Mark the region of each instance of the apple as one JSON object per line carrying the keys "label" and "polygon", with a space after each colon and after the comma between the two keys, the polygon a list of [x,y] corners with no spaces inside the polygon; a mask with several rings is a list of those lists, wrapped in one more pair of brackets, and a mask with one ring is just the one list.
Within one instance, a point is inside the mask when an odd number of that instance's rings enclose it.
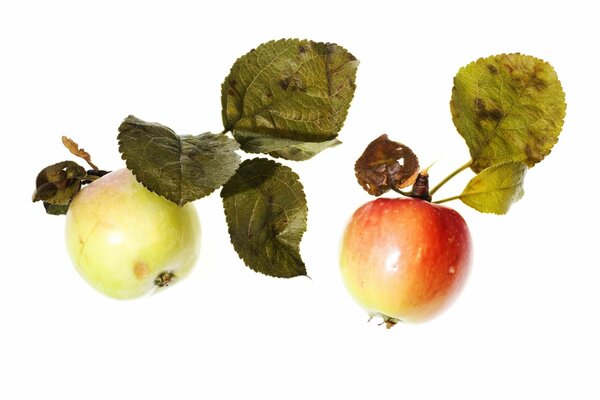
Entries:
{"label": "apple", "polygon": [[450,305],[462,287],[469,272],[472,256],[472,243],[469,230],[463,218],[453,209],[416,198],[380,198],[362,205],[352,216],[344,232],[341,245],[340,260],[342,278],[350,294],[370,315],[382,317],[389,328],[399,321],[416,323],[425,321],[438,314]]}
{"label": "apple", "polygon": [[189,203],[181,207],[146,189],[128,169],[120,169],[104,176],[84,187],[75,197],[69,207],[66,218],[66,243],[69,255],[78,272],[93,288],[110,297],[120,299],[133,299],[153,292],[185,277],[193,267],[199,254],[200,232],[199,220],[193,204]]}

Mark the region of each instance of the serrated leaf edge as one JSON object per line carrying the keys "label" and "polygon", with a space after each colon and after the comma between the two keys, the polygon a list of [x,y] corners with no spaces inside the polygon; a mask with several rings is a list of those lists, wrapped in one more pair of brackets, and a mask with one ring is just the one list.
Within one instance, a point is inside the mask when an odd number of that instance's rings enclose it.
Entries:
{"label": "serrated leaf edge", "polygon": [[[304,227],[300,233],[299,248],[308,227],[308,217],[309,209],[303,185],[298,174],[291,168],[281,163],[267,158],[258,157],[244,161],[248,161],[259,160],[274,164],[278,167],[288,168],[293,175],[299,185],[304,196],[305,204],[304,208],[305,212],[304,223]],[[229,241],[238,256],[250,270],[259,275],[280,279],[287,279],[304,276],[308,276],[307,273],[306,265],[300,254],[300,249],[297,251],[300,256],[300,261],[304,267],[304,274],[301,274],[287,277],[271,275],[266,274],[252,267],[251,263],[247,262],[246,257],[241,256],[236,249],[232,239],[232,227],[227,223],[228,231]],[[223,206],[224,213],[227,221],[230,215],[227,210],[227,208]],[[224,201],[223,189],[227,184],[227,182],[221,189],[220,197]],[[284,241],[280,241],[281,244],[287,248],[291,247]],[[297,250],[292,249],[294,253]],[[243,161],[240,166],[243,164]]]}
{"label": "serrated leaf edge", "polygon": [[[273,44],[278,44],[288,42],[290,43],[295,42],[297,43],[306,42],[317,44],[321,44],[325,46],[335,46],[348,54],[357,65],[361,62],[348,50],[342,46],[332,42],[320,42],[310,39],[288,38],[282,38],[268,41],[260,44],[236,59],[229,70],[221,85],[221,99],[223,99],[223,94],[225,90],[228,78],[232,73],[235,65],[242,61],[260,47]],[[344,114],[344,117],[333,137],[322,140],[324,141],[331,140],[337,138],[337,133],[341,131],[345,123],[350,108],[355,95],[355,90],[353,90],[351,95],[348,100],[348,107],[343,110]],[[237,121],[229,126],[226,125],[226,104],[222,103],[221,105],[222,111],[222,119],[225,132],[233,132]],[[356,78],[353,83],[356,90]],[[328,75],[328,81],[330,78]]]}
{"label": "serrated leaf edge", "polygon": [[[547,153],[543,154],[541,158],[535,162],[531,163],[529,159],[523,160],[508,159],[498,160],[485,168],[478,170],[474,164],[471,167],[475,173],[479,173],[485,169],[491,167],[491,166],[513,161],[520,161],[525,163],[530,168],[536,165],[547,157],[558,142],[561,133],[564,126],[564,122],[567,108],[566,97],[562,83],[558,76],[554,67],[551,63],[541,58],[519,52],[510,52],[508,53],[500,53],[479,58],[459,68],[453,79],[455,82],[456,77],[462,72],[472,66],[492,58],[514,56],[521,56],[528,57],[540,63],[550,67],[557,77],[556,83],[558,84],[561,90],[562,98],[565,103],[565,109],[562,118],[559,122],[558,127],[558,133]],[[482,150],[489,141],[500,124],[500,120],[486,139],[486,143],[479,148],[480,153]],[[456,128],[461,137],[466,140],[463,134]],[[456,85],[454,82],[452,89],[453,91]],[[453,98],[449,103],[453,104]],[[454,120],[454,115],[452,115],[452,120]],[[502,118],[503,120],[506,116],[505,114]],[[477,157],[472,156],[472,160]]]}

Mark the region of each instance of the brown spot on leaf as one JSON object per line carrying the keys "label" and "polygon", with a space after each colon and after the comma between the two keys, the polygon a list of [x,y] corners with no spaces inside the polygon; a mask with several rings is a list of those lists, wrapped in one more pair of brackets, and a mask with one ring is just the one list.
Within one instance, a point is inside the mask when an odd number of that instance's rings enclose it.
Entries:
{"label": "brown spot on leaf", "polygon": [[498,74],[498,70],[495,66],[491,64],[487,64],[486,66],[488,70],[491,74],[496,75]]}
{"label": "brown spot on leaf", "polygon": [[295,91],[306,92],[306,88],[304,83],[299,76],[291,76],[282,78],[278,83],[283,90],[288,90]]}
{"label": "brown spot on leaf", "polygon": [[299,49],[299,53],[303,54],[306,53],[306,47],[304,45],[300,45],[298,51]]}
{"label": "brown spot on leaf", "polygon": [[288,77],[281,80],[279,82],[280,87],[284,90],[287,90],[290,84],[290,80],[292,80]]}
{"label": "brown spot on leaf", "polygon": [[531,79],[529,85],[535,88],[536,90],[541,91],[547,88],[547,83],[536,75],[534,75]]}
{"label": "brown spot on leaf", "polygon": [[499,121],[504,117],[504,113],[496,107],[489,109],[487,108],[484,100],[480,98],[475,98],[475,107],[476,115],[478,119],[483,120],[487,119],[488,120]]}

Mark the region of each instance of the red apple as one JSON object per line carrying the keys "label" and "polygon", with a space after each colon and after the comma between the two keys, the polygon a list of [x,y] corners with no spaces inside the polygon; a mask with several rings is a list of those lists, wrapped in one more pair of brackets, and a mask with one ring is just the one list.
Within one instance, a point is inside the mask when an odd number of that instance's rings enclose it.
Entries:
{"label": "red apple", "polygon": [[380,198],[362,205],[352,216],[345,230],[341,246],[340,262],[343,279],[351,295],[372,316],[381,316],[389,327],[398,321],[411,322],[422,322],[433,317],[450,305],[463,285],[468,274],[471,262],[472,244],[468,228],[463,218],[453,209],[416,198],[400,198],[396,199]]}

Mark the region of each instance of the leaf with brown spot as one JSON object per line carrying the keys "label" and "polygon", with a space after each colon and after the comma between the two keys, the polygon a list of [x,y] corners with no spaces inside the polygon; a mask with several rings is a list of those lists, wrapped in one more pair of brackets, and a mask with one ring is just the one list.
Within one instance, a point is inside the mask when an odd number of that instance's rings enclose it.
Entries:
{"label": "leaf with brown spot", "polygon": [[380,196],[389,190],[394,188],[399,189],[412,185],[417,177],[419,170],[419,164],[417,156],[413,153],[411,149],[400,143],[390,140],[386,134],[383,134],[368,145],[364,152],[355,163],[355,171],[358,181],[361,185],[368,193],[376,196]]}
{"label": "leaf with brown spot", "polygon": [[[242,150],[270,154],[277,148],[277,157],[296,160],[309,158],[333,143],[345,120],[354,94],[356,73],[358,62],[354,56],[341,46],[331,43],[321,43],[308,40],[284,39],[262,44],[236,61],[222,85],[222,119],[226,131],[231,131],[235,137],[252,135],[252,139],[240,141]],[[290,144],[283,146],[287,140]]]}
{"label": "leaf with brown spot", "polygon": [[71,139],[65,136],[62,136],[62,142],[65,147],[74,155],[85,160],[94,170],[98,170],[97,166],[93,164],[91,159],[91,155],[82,148],[80,148],[78,144]]}
{"label": "leaf with brown spot", "polygon": [[471,167],[476,173],[490,166],[510,161],[522,161],[531,167],[548,155],[557,140],[562,128],[566,109],[565,96],[556,72],[550,64],[536,57],[518,54],[503,54],[480,59],[460,69],[455,78],[450,105],[453,121],[458,131],[465,140],[471,154],[472,162]]}

